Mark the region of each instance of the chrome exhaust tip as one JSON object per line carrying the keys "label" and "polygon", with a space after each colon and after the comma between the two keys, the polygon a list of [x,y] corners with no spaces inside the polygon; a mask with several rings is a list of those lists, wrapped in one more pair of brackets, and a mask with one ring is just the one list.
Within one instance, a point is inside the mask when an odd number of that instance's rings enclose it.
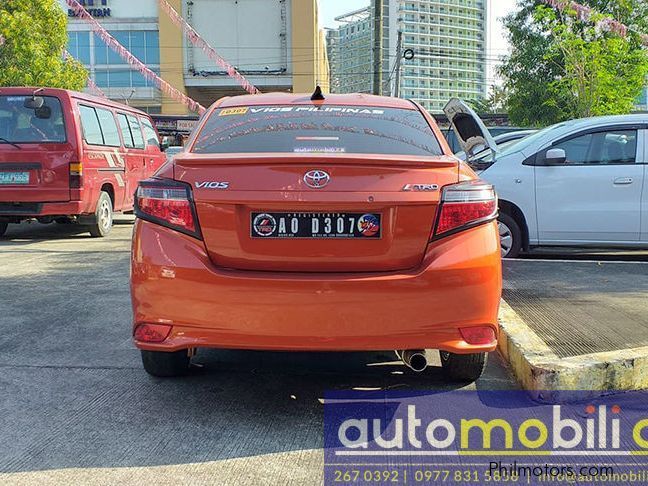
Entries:
{"label": "chrome exhaust tip", "polygon": [[398,358],[402,360],[405,365],[411,369],[416,372],[420,372],[424,371],[428,367],[428,363],[426,355],[425,350],[404,350],[402,351],[395,351]]}

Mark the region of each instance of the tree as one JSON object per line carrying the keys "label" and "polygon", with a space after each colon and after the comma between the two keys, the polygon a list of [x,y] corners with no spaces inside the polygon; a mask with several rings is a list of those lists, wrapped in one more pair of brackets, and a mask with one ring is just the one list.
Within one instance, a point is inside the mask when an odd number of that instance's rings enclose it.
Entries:
{"label": "tree", "polygon": [[66,17],[57,0],[0,0],[0,37],[3,41],[0,46],[0,86],[45,86],[79,90],[84,87],[87,77],[87,72],[81,63],[71,58],[64,59],[63,55],[67,42]]}
{"label": "tree", "polygon": [[480,98],[468,101],[472,106],[473,109],[479,114],[500,114],[506,112],[506,106],[507,94],[503,87],[495,85],[491,86],[489,94],[487,98]]}
{"label": "tree", "polygon": [[[584,21],[579,19],[575,11],[567,10],[562,13],[535,0],[519,0],[520,10],[504,19],[513,51],[499,70],[505,79],[506,103],[511,121],[517,125],[542,126],[569,119],[598,115],[621,114],[630,112],[648,76],[648,52],[642,47],[639,32],[648,31],[648,6],[644,0],[585,0],[581,2],[596,10],[591,19]],[[600,21],[607,17],[613,17],[631,27],[627,37],[601,29]]]}

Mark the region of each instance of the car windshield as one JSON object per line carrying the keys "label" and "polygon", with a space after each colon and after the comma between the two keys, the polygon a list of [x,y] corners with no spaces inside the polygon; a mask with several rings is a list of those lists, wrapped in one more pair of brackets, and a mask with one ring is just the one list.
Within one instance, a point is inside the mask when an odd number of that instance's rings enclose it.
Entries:
{"label": "car windshield", "polygon": [[[489,149],[480,152],[474,156],[472,160],[482,162],[489,162],[493,161],[494,153]],[[510,147],[519,143],[525,139],[515,139],[509,141],[498,144],[498,148],[500,149],[500,152],[504,152]]]}
{"label": "car windshield", "polygon": [[421,113],[417,110],[359,106],[310,105],[286,106],[270,106],[236,107],[217,109],[212,113],[197,138],[192,150],[196,153],[245,153],[249,152],[288,153],[371,153],[405,155],[434,156],[443,155],[440,145],[431,128]]}
{"label": "car windshield", "polygon": [[31,96],[19,95],[21,96],[0,96],[0,138],[4,139],[1,143],[32,143],[55,142],[65,142],[66,138],[65,128],[60,101],[55,97],[43,96],[43,105],[39,108],[35,109],[24,107],[25,100]]}
{"label": "car windshield", "polygon": [[[527,147],[533,144],[538,140],[540,140],[550,133],[557,129],[564,127],[567,123],[558,123],[538,131],[520,140],[514,141],[517,142],[507,146],[498,153],[498,158],[518,151],[523,151]],[[503,143],[500,147],[504,147]]]}

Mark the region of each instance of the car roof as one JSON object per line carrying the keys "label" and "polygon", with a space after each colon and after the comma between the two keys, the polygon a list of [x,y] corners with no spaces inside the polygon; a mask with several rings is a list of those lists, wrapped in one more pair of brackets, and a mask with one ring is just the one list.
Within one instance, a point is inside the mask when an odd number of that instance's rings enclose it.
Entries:
{"label": "car roof", "polygon": [[57,88],[39,87],[0,87],[0,96],[5,95],[31,95],[34,91],[39,90],[38,95],[47,96],[54,96],[60,98],[69,97],[99,105],[113,108],[144,116],[149,117],[147,113],[119,102],[114,101],[107,98],[95,96],[87,93]]}
{"label": "car roof", "polygon": [[640,114],[603,116],[585,118],[570,120],[562,123],[566,128],[577,129],[592,126],[597,126],[609,124],[632,123],[644,124],[648,123],[648,113]]}
{"label": "car roof", "polygon": [[266,94],[245,95],[223,98],[218,105],[218,108],[245,106],[282,105],[308,105],[312,104],[321,105],[347,105],[373,107],[396,108],[412,110],[418,109],[413,102],[399,98],[379,96],[361,93],[345,94],[324,94],[325,99],[321,101],[315,101],[311,100],[311,94],[301,93],[264,93]]}

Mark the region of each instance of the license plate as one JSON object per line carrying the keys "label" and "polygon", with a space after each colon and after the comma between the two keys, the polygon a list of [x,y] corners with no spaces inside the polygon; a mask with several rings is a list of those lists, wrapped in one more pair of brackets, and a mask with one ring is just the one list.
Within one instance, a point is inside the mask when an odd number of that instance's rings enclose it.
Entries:
{"label": "license plate", "polygon": [[29,172],[0,172],[0,184],[14,185],[25,184],[29,184]]}
{"label": "license plate", "polygon": [[381,214],[375,213],[314,213],[292,212],[251,212],[251,237],[260,239],[283,238],[330,239],[381,239]]}

